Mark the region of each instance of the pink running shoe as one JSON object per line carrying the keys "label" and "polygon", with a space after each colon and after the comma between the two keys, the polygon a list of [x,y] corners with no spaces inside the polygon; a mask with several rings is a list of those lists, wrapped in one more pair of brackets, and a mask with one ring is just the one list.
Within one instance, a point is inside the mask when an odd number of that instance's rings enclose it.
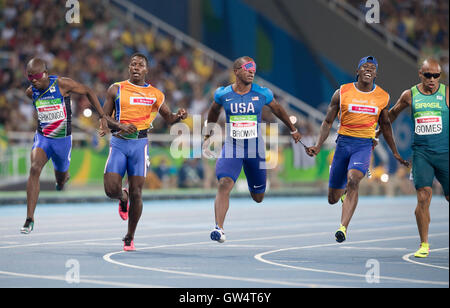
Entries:
{"label": "pink running shoe", "polygon": [[121,189],[128,194],[126,195],[128,196],[126,204],[124,203],[126,202],[119,201],[119,216],[120,216],[122,220],[126,221],[128,218],[128,213],[130,204],[129,202],[129,198],[128,189],[126,188]]}
{"label": "pink running shoe", "polygon": [[134,251],[136,250],[134,244],[133,239],[131,239],[127,237],[126,237],[123,239],[124,243],[124,251]]}

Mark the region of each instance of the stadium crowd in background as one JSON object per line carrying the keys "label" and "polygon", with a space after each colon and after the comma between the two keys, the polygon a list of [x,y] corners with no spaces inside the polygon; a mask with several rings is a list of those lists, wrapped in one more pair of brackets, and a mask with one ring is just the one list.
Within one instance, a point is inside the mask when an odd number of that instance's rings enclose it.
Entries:
{"label": "stadium crowd in background", "polygon": [[[58,0],[0,0],[0,151],[8,146],[7,132],[34,132],[36,128],[35,110],[31,102],[25,95],[25,89],[30,85],[25,75],[25,65],[30,58],[39,57],[47,62],[50,74],[68,76],[90,86],[98,96],[99,100],[103,103],[108,85],[119,80],[125,80],[129,56],[136,52],[142,53],[149,58],[150,70],[148,77],[149,82],[164,92],[170,109],[186,108],[189,114],[201,114],[204,118],[212,101],[212,94],[218,85],[216,76],[222,76],[222,80],[230,78],[226,68],[222,67],[198,49],[194,49],[152,28],[140,26],[131,20],[115,18],[102,1],[80,1],[81,23],[68,24],[61,16],[65,16],[66,9],[65,5],[56,5]],[[159,166],[153,166],[153,174],[161,180],[159,187],[174,187],[185,186],[183,179],[205,177],[204,181],[193,181],[196,187],[208,188],[215,184],[215,179],[211,174],[211,164],[205,163],[200,167],[196,161],[197,168],[184,163],[184,167],[176,171],[170,165],[167,170]],[[82,116],[83,110],[91,105],[85,96],[73,95],[72,99],[78,102],[72,106],[75,132],[80,131],[76,122],[82,121],[81,127],[91,127],[94,134],[97,123],[96,116],[88,118]],[[310,124],[299,121],[296,125],[305,138],[313,138]],[[152,133],[168,133],[168,127],[164,125],[162,120],[159,116],[153,124]],[[433,43],[439,39],[448,45],[448,38],[443,38],[441,33],[449,28],[440,24],[444,30],[435,31],[436,26],[429,26],[433,29]],[[283,171],[278,168],[273,172],[269,172],[269,177],[275,185],[277,179],[274,173]],[[296,168],[312,164],[298,159],[294,163]],[[269,112],[263,112],[263,120],[270,122],[274,121]],[[186,123],[192,126],[192,118],[188,118]],[[282,104],[283,98],[277,98]],[[281,134],[288,133],[282,129]]]}
{"label": "stadium crowd in background", "polygon": [[[214,76],[222,76],[226,69],[220,66],[198,49],[194,49],[148,27],[143,27],[126,20],[115,18],[102,2],[81,2],[80,9],[81,23],[68,24],[61,16],[65,16],[66,8],[62,5],[55,5],[58,1],[40,1],[5,0],[0,2],[0,61],[1,70],[0,77],[0,137],[4,146],[8,145],[7,132],[34,132],[36,128],[35,109],[23,91],[30,85],[25,75],[25,65],[30,58],[39,57],[46,61],[50,74],[68,76],[88,85],[95,91],[101,103],[105,102],[106,86],[118,80],[124,80],[128,77],[122,74],[127,71],[129,56],[136,52],[140,52],[148,57],[150,66],[148,81],[165,93],[166,101],[171,109],[184,108],[192,115],[205,115],[211,103],[212,93],[217,86]],[[167,176],[163,175],[160,168],[156,166],[153,173],[161,177],[165,187],[204,186],[200,181],[192,181],[192,175],[203,178],[202,173],[192,172],[190,164],[185,162],[178,172],[178,181],[166,181]],[[79,127],[91,127],[94,134],[97,120],[96,115],[89,118],[82,116],[84,109],[90,106],[85,96],[73,95],[72,99],[77,101],[77,105],[72,103],[74,132],[81,131]],[[168,129],[158,117],[153,124],[152,133],[169,133]],[[192,126],[192,119],[187,119],[186,124]],[[171,168],[170,177],[174,178],[175,173]],[[211,186],[211,181],[205,181],[207,187]],[[207,168],[211,164],[204,164]]]}
{"label": "stadium crowd in background", "polygon": [[[54,4],[58,1],[33,1],[8,0],[0,2],[1,13],[0,34],[0,52],[5,55],[12,55],[8,63],[3,65],[0,75],[0,122],[7,131],[33,131],[35,127],[33,107],[20,90],[29,86],[25,74],[25,63],[32,57],[39,57],[47,61],[50,74],[69,76],[92,87],[102,103],[106,92],[106,85],[118,80],[124,80],[123,72],[127,70],[127,58],[136,51],[145,54],[150,60],[150,71],[148,78],[155,86],[163,90],[169,107],[179,106],[187,107],[191,113],[200,114],[208,108],[210,102],[202,98],[213,88],[212,82],[213,72],[217,73],[219,69],[200,51],[177,43],[171,38],[160,35],[144,27],[138,27],[113,17],[101,2],[82,2],[80,7],[82,20],[80,24],[69,24],[60,16],[65,16],[65,6]],[[90,106],[85,98],[74,96],[74,100],[81,100],[81,106]],[[155,125],[155,132],[165,132],[166,127]],[[79,116],[83,110],[74,110],[75,117]]]}
{"label": "stadium crowd in background", "polygon": [[[410,44],[419,50],[420,58],[417,62],[421,63],[426,58],[433,57],[441,61],[442,70],[444,74],[442,81],[448,83],[449,77],[449,28],[448,24],[449,8],[449,2],[445,0],[380,0],[380,23],[391,33]],[[365,5],[367,1],[353,0],[344,0],[365,13],[369,9]]]}

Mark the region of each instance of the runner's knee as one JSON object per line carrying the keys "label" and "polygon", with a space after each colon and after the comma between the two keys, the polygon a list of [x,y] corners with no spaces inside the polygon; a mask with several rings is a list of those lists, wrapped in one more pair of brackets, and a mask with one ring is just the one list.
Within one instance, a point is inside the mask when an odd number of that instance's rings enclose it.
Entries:
{"label": "runner's knee", "polygon": [[130,202],[138,201],[142,199],[142,189],[136,188],[130,188],[129,191],[129,196]]}
{"label": "runner's knee", "polygon": [[341,198],[332,194],[329,194],[328,197],[328,203],[332,205],[333,204],[337,203],[340,199]]}
{"label": "runner's knee", "polygon": [[120,198],[122,194],[122,189],[121,185],[116,185],[106,184],[105,182],[105,193],[109,198],[116,199]]}
{"label": "runner's knee", "polygon": [[426,206],[430,204],[432,194],[431,189],[418,189],[417,192],[418,206]]}
{"label": "runner's knee", "polygon": [[230,178],[226,177],[224,177],[219,180],[218,187],[219,192],[228,193],[229,193],[234,185],[234,181]]}
{"label": "runner's knee", "polygon": [[252,198],[256,203],[260,203],[262,202],[264,198],[264,194],[251,194]]}
{"label": "runner's knee", "polygon": [[43,168],[44,167],[37,163],[32,163],[30,169],[30,175],[33,176],[40,176],[41,172]]}
{"label": "runner's knee", "polygon": [[347,188],[349,190],[357,190],[359,186],[360,179],[352,176],[351,175],[348,179]]}

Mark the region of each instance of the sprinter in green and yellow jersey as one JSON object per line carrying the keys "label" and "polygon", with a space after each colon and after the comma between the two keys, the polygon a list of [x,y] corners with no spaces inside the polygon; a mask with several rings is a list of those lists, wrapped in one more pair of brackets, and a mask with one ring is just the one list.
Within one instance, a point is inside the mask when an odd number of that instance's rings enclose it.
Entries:
{"label": "sprinter in green and yellow jersey", "polygon": [[421,242],[420,249],[415,253],[415,257],[427,257],[429,253],[428,233],[430,221],[430,213],[429,209],[432,196],[432,184],[435,177],[441,183],[447,202],[449,198],[449,87],[440,83],[441,67],[435,59],[430,58],[423,62],[419,72],[421,83],[403,92],[396,104],[389,112],[389,118],[392,123],[403,109],[410,107],[414,128],[412,173],[417,194],[418,203],[415,212]]}

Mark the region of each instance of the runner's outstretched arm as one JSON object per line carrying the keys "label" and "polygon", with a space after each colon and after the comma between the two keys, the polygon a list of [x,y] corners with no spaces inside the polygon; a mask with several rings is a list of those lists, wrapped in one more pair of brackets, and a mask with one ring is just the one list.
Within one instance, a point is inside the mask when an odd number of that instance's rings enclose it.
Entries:
{"label": "runner's outstretched arm", "polygon": [[[403,110],[408,107],[411,106],[411,90],[405,90],[401,95],[397,102],[389,111],[389,119],[391,123],[392,124]],[[375,138],[378,139],[381,132],[380,128],[378,128],[376,132],[376,134]]]}
{"label": "runner's outstretched arm", "polygon": [[340,107],[340,90],[337,90],[334,94],[329,105],[326,116],[321,126],[320,131],[319,138],[315,146],[310,147],[306,149],[306,153],[310,156],[318,155],[323,144],[328,137],[334,121],[338,114]]}
{"label": "runner's outstretched arm", "polygon": [[381,111],[380,118],[379,117],[380,131],[382,132],[384,137],[394,156],[401,164],[407,167],[409,167],[409,162],[403,159],[398,152],[393,136],[391,122],[389,118],[389,112],[387,108],[387,107]]}
{"label": "runner's outstretched arm", "polygon": [[99,115],[100,119],[100,135],[102,136],[106,135],[108,127],[109,117],[105,116],[104,111],[97,97],[92,89],[85,85],[66,77],[61,77],[59,80],[59,86],[62,91],[63,97],[69,94],[74,93],[82,95],[86,95],[86,96],[93,107],[95,108]]}
{"label": "runner's outstretched arm", "polygon": [[273,114],[279,118],[290,130],[291,134],[293,138],[296,143],[300,140],[302,136],[301,135],[296,128],[291,122],[284,108],[274,99],[273,99],[271,103],[267,105],[271,108]]}
{"label": "runner's outstretched arm", "polygon": [[187,113],[185,109],[179,109],[177,113],[172,113],[169,108],[166,104],[162,104],[159,110],[159,112],[161,115],[169,125],[171,125],[176,123],[187,118]]}
{"label": "runner's outstretched arm", "polygon": [[[207,124],[212,123],[217,123],[218,118],[219,118],[222,106],[222,105],[219,104],[215,102],[213,102],[208,112],[207,120]],[[205,136],[204,138],[205,140],[209,138],[210,136],[210,131],[208,131]]]}

